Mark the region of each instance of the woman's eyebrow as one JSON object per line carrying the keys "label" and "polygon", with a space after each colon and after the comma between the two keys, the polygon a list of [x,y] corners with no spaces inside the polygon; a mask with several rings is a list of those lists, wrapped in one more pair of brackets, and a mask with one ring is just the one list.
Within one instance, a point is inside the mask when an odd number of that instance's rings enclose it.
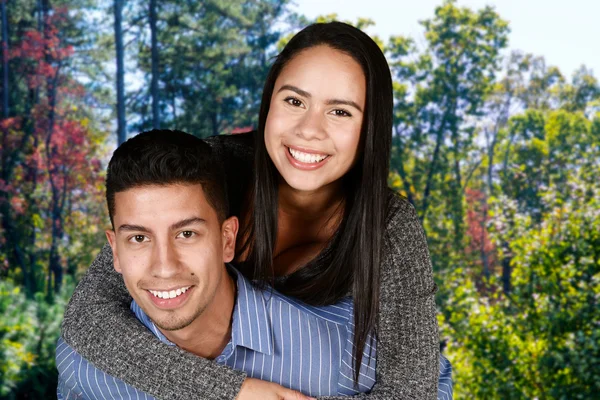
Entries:
{"label": "woman's eyebrow", "polygon": [[[331,99],[326,102],[327,105],[345,105],[350,106],[355,108],[361,112],[363,112],[362,108],[355,102],[350,100],[336,99]],[[294,92],[306,98],[311,98],[312,96],[310,93],[292,85],[286,84],[279,89],[277,93],[285,90],[289,90]]]}
{"label": "woman's eyebrow", "polygon": [[327,100],[326,104],[329,105],[345,105],[350,106],[355,108],[361,112],[363,112],[362,108],[355,102],[350,100],[336,99],[329,99],[331,100]]}
{"label": "woman's eyebrow", "polygon": [[294,92],[302,96],[307,98],[311,98],[312,97],[310,93],[292,85],[288,84],[284,85],[279,89],[277,93],[278,93],[284,90],[289,90]]}

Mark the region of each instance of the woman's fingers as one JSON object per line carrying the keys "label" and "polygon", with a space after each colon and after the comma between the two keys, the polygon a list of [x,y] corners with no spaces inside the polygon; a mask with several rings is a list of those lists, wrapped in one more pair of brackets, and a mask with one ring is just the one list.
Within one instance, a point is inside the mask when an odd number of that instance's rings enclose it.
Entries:
{"label": "woman's fingers", "polygon": [[310,397],[307,396],[297,391],[291,390],[278,385],[275,386],[279,386],[280,390],[278,393],[278,397],[277,398],[281,400],[315,400],[314,398]]}
{"label": "woman's fingers", "polygon": [[247,378],[244,382],[238,395],[236,400],[315,400],[314,398],[306,396],[299,392],[289,389],[277,384],[252,378]]}

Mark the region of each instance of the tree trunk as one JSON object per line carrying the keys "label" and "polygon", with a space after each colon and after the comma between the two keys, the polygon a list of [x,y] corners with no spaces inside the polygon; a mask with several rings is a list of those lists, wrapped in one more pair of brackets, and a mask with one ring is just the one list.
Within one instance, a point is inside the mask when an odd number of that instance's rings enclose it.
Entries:
{"label": "tree trunk", "polygon": [[159,79],[159,61],[157,37],[157,29],[156,25],[157,21],[156,4],[156,0],[150,0],[150,8],[149,12],[150,18],[151,44],[151,68],[152,72],[151,85],[152,107],[152,116],[153,118],[152,125],[154,129],[159,129],[160,125],[159,106],[158,77]]}
{"label": "tree trunk", "polygon": [[51,161],[54,154],[52,146],[52,138],[55,119],[56,93],[56,83],[59,70],[57,67],[56,75],[52,83],[48,83],[48,96],[50,105],[49,114],[49,123],[48,132],[46,140],[46,157],[47,167],[52,194],[51,199],[51,212],[52,234],[48,270],[48,279],[47,294],[48,298],[52,297],[53,293],[59,291],[62,281],[62,267],[60,264],[60,258],[58,252],[58,242],[62,237],[62,216],[60,212],[59,201],[59,191],[53,177],[57,175],[57,170],[51,166]]}
{"label": "tree trunk", "polygon": [[1,3],[2,25],[2,52],[3,74],[3,118],[9,118],[9,86],[8,63],[8,27],[6,5],[6,1],[2,0]]}
{"label": "tree trunk", "polygon": [[[59,202],[60,202],[59,189],[56,184],[54,178],[59,172],[52,166],[51,161],[55,155],[55,151],[52,142],[52,138],[57,115],[56,114],[57,90],[61,67],[60,62],[56,67],[55,75],[47,82],[48,114],[48,123],[45,141],[46,157],[46,166],[52,193],[51,200],[50,210],[52,229],[52,235],[48,271],[47,298],[52,298],[54,292],[60,290],[62,279],[62,267],[58,250],[58,243],[62,238],[63,234],[62,227],[62,213],[57,211],[60,209]],[[43,19],[45,20],[50,10],[50,5],[48,0],[43,0]],[[50,52],[46,50],[46,62],[50,65],[56,64]],[[47,37],[47,24],[44,24],[44,37]]]}
{"label": "tree trunk", "polygon": [[510,265],[512,258],[509,254],[510,254],[510,249],[507,241],[503,242],[503,249],[504,255],[502,261],[502,272],[503,292],[507,294],[511,293],[511,269]]}
{"label": "tree trunk", "polygon": [[117,120],[118,124],[117,131],[118,145],[122,144],[126,139],[125,105],[124,90],[124,53],[122,31],[122,18],[123,0],[114,0],[114,26],[115,34],[116,56],[116,81],[117,103]]}
{"label": "tree trunk", "polygon": [[421,221],[425,220],[429,205],[429,198],[433,182],[433,178],[438,172],[437,167],[438,161],[441,156],[440,154],[442,145],[444,140],[446,125],[449,117],[454,113],[455,109],[449,106],[447,106],[444,114],[440,122],[436,135],[436,144],[428,170],[421,208],[421,213],[420,217]]}

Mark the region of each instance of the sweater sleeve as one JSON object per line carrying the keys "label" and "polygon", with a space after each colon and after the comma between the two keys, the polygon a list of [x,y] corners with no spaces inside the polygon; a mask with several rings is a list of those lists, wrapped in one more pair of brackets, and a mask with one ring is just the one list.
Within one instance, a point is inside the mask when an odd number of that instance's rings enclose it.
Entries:
{"label": "sweater sleeve", "polygon": [[162,343],[138,321],[129,308],[131,299],[120,275],[113,268],[112,252],[108,244],[102,250],[79,283],[66,309],[62,327],[63,337],[67,343],[99,369],[133,386],[158,398],[181,399],[235,399],[246,376],[243,372],[237,371]]}
{"label": "sweater sleeve", "polygon": [[[439,373],[439,344],[435,300],[436,285],[433,280],[432,266],[424,232],[414,209],[409,202],[395,195],[391,201],[388,217],[381,273],[380,311],[378,327],[376,382],[370,393],[358,395],[352,398],[373,400],[402,399],[436,399]],[[331,399],[342,399],[342,397],[327,397]]]}

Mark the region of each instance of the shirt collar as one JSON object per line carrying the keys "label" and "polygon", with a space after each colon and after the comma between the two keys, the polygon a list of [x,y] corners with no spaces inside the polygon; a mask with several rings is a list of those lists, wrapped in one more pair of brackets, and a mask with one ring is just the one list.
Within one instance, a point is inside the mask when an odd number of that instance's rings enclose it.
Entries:
{"label": "shirt collar", "polygon": [[229,270],[232,276],[237,279],[237,299],[232,318],[232,342],[233,346],[242,346],[255,351],[268,355],[272,355],[273,351],[273,342],[270,317],[267,311],[267,299],[264,298],[270,294],[257,288],[236,269],[229,265]]}
{"label": "shirt collar", "polygon": [[[243,276],[239,271],[229,264],[227,264],[228,270],[230,274],[237,282],[237,297],[234,308],[232,318],[232,334],[231,343],[233,347],[238,346],[242,346],[247,348],[267,355],[271,355],[273,351],[273,344],[270,319],[266,309],[267,306],[264,292],[258,289]],[[164,343],[174,345],[155,325],[134,300],[132,300],[130,308],[139,320]]]}
{"label": "shirt collar", "polygon": [[175,345],[173,342],[169,341],[166,337],[155,325],[149,317],[133,299],[132,301],[130,307],[140,322],[145,326],[156,336],[161,340],[161,342],[165,343],[169,345]]}

